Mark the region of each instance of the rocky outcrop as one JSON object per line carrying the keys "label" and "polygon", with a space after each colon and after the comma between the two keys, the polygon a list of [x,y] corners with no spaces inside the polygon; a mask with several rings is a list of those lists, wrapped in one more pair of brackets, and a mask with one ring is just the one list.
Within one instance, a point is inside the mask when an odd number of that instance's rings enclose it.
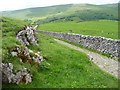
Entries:
{"label": "rocky outcrop", "polygon": [[27,28],[25,28],[25,29],[18,32],[16,37],[21,43],[22,44],[27,46],[25,47],[17,47],[13,48],[13,50],[11,52],[12,56],[18,56],[21,60],[23,62],[27,62],[31,63],[35,62],[36,63],[40,63],[43,59],[43,58],[40,54],[40,52],[38,52],[36,53],[26,47],[29,45],[37,45],[37,41],[38,43],[37,38],[35,32],[35,31],[37,27],[38,26],[33,27],[31,26],[27,26]]}
{"label": "rocky outcrop", "polygon": [[119,56],[120,50],[119,52],[120,48],[120,40],[115,40],[108,38],[101,37],[95,36],[82,35],[78,34],[66,33],[53,32],[41,31],[39,29],[39,32],[46,34],[50,36],[51,36],[62,39],[67,40],[71,42],[73,42],[81,45],[82,46],[90,48],[101,52],[104,53],[108,54],[114,57],[120,58],[120,54]]}
{"label": "rocky outcrop", "polygon": [[[15,57],[16,57],[20,59],[21,65],[24,65],[21,63],[25,63],[27,62],[31,64],[36,64],[37,62],[38,66],[41,62],[42,60],[43,62],[43,58],[40,52],[38,51],[39,52],[35,52],[29,49],[28,46],[31,45],[37,45],[38,40],[37,39],[36,34],[35,36],[35,31],[37,27],[38,26],[32,27],[33,26],[28,26],[22,30],[19,31],[16,36],[17,40],[21,42],[21,44],[19,45],[17,45],[13,47],[10,49],[10,53],[12,57],[10,58]],[[18,84],[23,83],[27,84],[32,82],[32,76],[28,70],[27,68],[21,68],[21,70],[20,70],[16,73],[14,73],[13,64],[11,63],[2,63],[1,67],[0,68],[0,69],[2,73],[2,82],[5,83],[13,83]]]}
{"label": "rocky outcrop", "polygon": [[3,75],[2,79],[3,83],[12,83],[19,84],[21,82],[27,84],[32,82],[32,76],[29,71],[25,68],[22,69],[15,74],[14,72],[13,74],[13,64],[11,63],[2,63],[2,77]]}
{"label": "rocky outcrop", "polygon": [[17,34],[16,38],[23,44],[28,46],[29,45],[37,45],[37,38],[35,34],[35,29],[36,31],[37,26],[33,27],[31,26],[27,26],[27,28],[24,28],[24,30],[19,31]]}
{"label": "rocky outcrop", "polygon": [[14,57],[15,56],[19,57],[21,62],[23,63],[27,62],[31,64],[34,63],[38,63],[39,64],[42,60],[43,62],[43,58],[41,54],[40,56],[40,52],[38,52],[36,53],[26,47],[22,46],[17,46],[11,49],[11,55]]}

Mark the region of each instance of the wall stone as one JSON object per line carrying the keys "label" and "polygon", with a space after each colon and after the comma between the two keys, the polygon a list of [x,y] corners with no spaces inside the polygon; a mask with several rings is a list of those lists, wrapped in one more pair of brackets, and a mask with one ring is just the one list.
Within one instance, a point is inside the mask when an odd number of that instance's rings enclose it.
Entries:
{"label": "wall stone", "polygon": [[119,52],[120,48],[120,40],[116,40],[109,38],[102,37],[98,36],[94,36],[84,35],[78,34],[68,33],[54,32],[43,31],[39,30],[38,32],[49,35],[50,36],[51,36],[61,39],[67,40],[71,42],[79,44],[85,47],[87,47],[101,52],[104,53],[111,55],[111,56],[120,58]]}

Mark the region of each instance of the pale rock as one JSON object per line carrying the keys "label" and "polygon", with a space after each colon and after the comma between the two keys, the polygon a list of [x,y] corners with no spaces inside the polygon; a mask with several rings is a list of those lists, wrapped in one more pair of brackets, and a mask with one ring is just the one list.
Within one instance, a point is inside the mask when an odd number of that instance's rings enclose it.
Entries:
{"label": "pale rock", "polygon": [[26,84],[33,82],[32,81],[32,75],[28,72],[27,68],[24,68],[16,73],[17,74],[13,73],[13,67],[12,63],[2,63],[2,68],[1,66],[2,70],[1,68],[3,74],[2,75],[2,82],[5,83],[13,83],[18,84],[22,81]]}
{"label": "pale rock", "polygon": [[18,32],[16,37],[22,44],[27,45],[27,46],[31,44],[32,45],[37,45],[37,38],[35,34],[35,29],[36,31],[37,26],[34,27],[30,26],[31,27],[27,26],[28,27],[24,30],[20,30],[22,31]]}

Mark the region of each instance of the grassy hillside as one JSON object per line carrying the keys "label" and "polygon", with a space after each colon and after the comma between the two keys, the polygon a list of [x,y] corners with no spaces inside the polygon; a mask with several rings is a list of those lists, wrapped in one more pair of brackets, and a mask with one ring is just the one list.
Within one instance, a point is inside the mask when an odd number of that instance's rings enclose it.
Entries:
{"label": "grassy hillside", "polygon": [[77,51],[70,49],[64,46],[60,45],[53,40],[53,38],[40,34],[39,37],[40,41],[39,46],[41,49],[43,54],[47,61],[44,61],[40,67],[37,67],[38,70],[34,70],[33,76],[33,81],[31,84],[25,85],[6,85],[2,86],[5,87],[7,86],[7,88],[13,87],[14,88],[35,88],[68,88],[66,87],[73,88],[103,88],[101,87],[108,88],[113,88],[118,87],[118,83],[117,79],[116,79],[111,76],[100,70],[97,66],[90,62],[86,55]]}
{"label": "grassy hillside", "polygon": [[90,20],[107,19],[118,20],[118,8],[117,4],[99,5],[83,4],[69,4],[67,5],[61,5],[45,7],[40,7],[24,9],[20,10],[12,11],[8,11],[2,12],[3,16],[15,17],[17,18],[26,19],[30,18],[29,19],[33,20],[40,19],[36,22],[42,23],[46,22],[59,21],[79,21]]}
{"label": "grassy hillside", "polygon": [[58,32],[62,32],[77,33],[86,35],[101,36],[109,38],[118,39],[118,21],[106,20],[99,20],[97,21],[93,21],[77,22],[57,22],[53,23],[55,22],[44,24],[40,24],[38,29],[40,30],[53,31]]}
{"label": "grassy hillside", "polygon": [[15,72],[23,67],[24,67],[28,68],[33,75],[33,82],[30,84],[26,85],[20,84],[21,85],[9,84],[3,84],[3,88],[56,88],[54,87],[60,88],[64,88],[68,87],[75,88],[73,87],[84,88],[95,88],[93,87],[99,88],[103,88],[101,87],[108,88],[113,88],[118,87],[118,80],[110,75],[102,71],[95,65],[91,62],[89,61],[88,57],[84,54],[74,50],[68,48],[62,45],[59,45],[57,42],[56,43],[52,37],[50,37],[41,34],[37,35],[39,40],[38,46],[32,46],[28,47],[32,50],[37,51],[42,51],[42,53],[44,57],[45,60],[38,66],[34,65],[30,65],[29,63],[20,64],[19,59],[16,57],[11,57],[9,50],[11,48],[15,46],[16,45],[20,45],[20,43],[14,38],[16,38],[15,35],[17,31],[23,27],[23,26],[29,24],[26,22],[24,22],[20,20],[13,19],[2,17],[4,18],[0,19],[2,21],[3,31],[3,36],[2,40],[3,42],[2,46],[3,52],[3,62],[9,62],[13,63],[14,67],[14,72]]}
{"label": "grassy hillside", "polygon": [[12,47],[18,43],[19,44],[16,40],[16,35],[17,31],[21,29],[26,25],[27,25],[27,22],[24,22],[21,20],[14,19],[4,17],[0,18],[0,19],[2,26],[2,43],[3,53],[6,54],[7,54],[7,49],[11,47]]}
{"label": "grassy hillside", "polygon": [[4,17],[0,18],[0,19],[2,26],[2,62],[13,63],[13,64],[15,67],[15,71],[21,68],[22,67],[19,63],[19,58],[13,57],[12,58],[10,53],[9,51],[11,47],[12,48],[17,45],[21,45],[20,44],[16,39],[16,35],[17,31],[21,29],[26,25],[29,23],[25,22],[24,22],[20,20],[14,19]]}

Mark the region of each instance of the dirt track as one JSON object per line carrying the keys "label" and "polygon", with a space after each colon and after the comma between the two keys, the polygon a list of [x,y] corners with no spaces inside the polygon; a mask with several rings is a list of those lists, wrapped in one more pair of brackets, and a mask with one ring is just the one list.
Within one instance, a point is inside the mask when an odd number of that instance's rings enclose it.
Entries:
{"label": "dirt track", "polygon": [[118,63],[120,66],[120,63],[119,62],[107,57],[94,52],[90,51],[86,49],[81,48],[68,43],[57,39],[54,39],[55,41],[61,44],[73,49],[84,53],[87,54],[91,61],[94,63],[103,70],[116,77],[117,79],[119,75],[118,76],[118,72],[120,72],[120,70],[118,68]]}

